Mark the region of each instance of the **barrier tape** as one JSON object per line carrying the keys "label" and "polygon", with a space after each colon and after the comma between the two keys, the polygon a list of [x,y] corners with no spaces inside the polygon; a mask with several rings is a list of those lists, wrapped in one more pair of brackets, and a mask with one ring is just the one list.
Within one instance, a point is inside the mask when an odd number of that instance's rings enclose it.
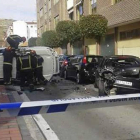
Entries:
{"label": "barrier tape", "polygon": [[56,113],[60,112],[71,111],[79,109],[89,109],[96,108],[111,107],[115,106],[128,105],[139,104],[140,102],[140,94],[130,94],[126,95],[120,95],[101,97],[89,97],[79,98],[63,99],[53,100],[41,101],[37,101],[17,103],[1,103],[0,106],[0,117],[5,117],[18,116],[31,115],[35,114],[52,113]]}

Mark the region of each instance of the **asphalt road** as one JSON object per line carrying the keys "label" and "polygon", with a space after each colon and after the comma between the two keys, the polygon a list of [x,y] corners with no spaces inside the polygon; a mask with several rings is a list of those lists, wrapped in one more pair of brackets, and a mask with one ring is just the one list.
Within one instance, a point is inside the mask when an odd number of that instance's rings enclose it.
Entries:
{"label": "asphalt road", "polygon": [[[128,106],[114,107],[95,109],[69,112],[50,114],[44,114],[42,115],[47,122],[56,134],[60,140],[140,140],[140,105],[136,105],[134,106]],[[57,77],[56,77],[54,81],[48,84],[45,91],[43,92],[37,93],[39,92],[35,92],[29,93],[31,92],[26,91],[26,94],[30,100],[34,101],[41,100],[45,100],[63,98],[79,97],[92,96],[97,96],[98,94],[97,89],[94,89],[93,85],[92,84],[82,85],[78,85],[73,81],[69,81],[63,80]]]}

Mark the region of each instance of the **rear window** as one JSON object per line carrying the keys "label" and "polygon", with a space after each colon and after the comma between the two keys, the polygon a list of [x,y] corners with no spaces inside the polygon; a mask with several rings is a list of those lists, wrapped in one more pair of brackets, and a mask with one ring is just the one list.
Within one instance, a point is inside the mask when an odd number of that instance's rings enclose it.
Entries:
{"label": "rear window", "polygon": [[138,65],[138,61],[137,63],[136,59],[132,58],[119,58],[115,59],[109,59],[106,61],[106,65],[109,66],[117,67],[118,66],[126,66],[124,65],[128,66],[131,66]]}
{"label": "rear window", "polygon": [[86,57],[87,59],[87,63],[100,63],[100,62],[102,59],[102,57],[95,57],[90,56]]}

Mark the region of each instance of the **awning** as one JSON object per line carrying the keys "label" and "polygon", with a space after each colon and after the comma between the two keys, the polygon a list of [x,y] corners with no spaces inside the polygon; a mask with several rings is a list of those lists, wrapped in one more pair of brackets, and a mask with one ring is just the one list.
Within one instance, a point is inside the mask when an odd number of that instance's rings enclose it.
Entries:
{"label": "awning", "polygon": [[75,10],[73,8],[68,11],[69,14],[73,12]]}
{"label": "awning", "polygon": [[82,2],[82,0],[75,5],[76,6],[77,6],[81,4]]}

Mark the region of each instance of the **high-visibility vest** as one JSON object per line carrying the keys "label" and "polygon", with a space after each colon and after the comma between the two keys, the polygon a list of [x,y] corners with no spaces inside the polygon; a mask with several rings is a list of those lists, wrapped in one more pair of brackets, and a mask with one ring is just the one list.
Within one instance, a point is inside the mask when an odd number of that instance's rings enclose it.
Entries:
{"label": "high-visibility vest", "polygon": [[19,59],[21,66],[21,70],[27,70],[32,68],[31,65],[31,56],[29,55],[24,55],[26,56],[19,57]]}
{"label": "high-visibility vest", "polygon": [[37,59],[37,63],[36,68],[42,67],[41,57],[37,55],[37,56],[34,57]]}

